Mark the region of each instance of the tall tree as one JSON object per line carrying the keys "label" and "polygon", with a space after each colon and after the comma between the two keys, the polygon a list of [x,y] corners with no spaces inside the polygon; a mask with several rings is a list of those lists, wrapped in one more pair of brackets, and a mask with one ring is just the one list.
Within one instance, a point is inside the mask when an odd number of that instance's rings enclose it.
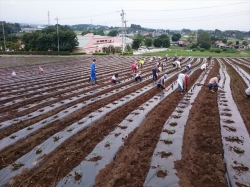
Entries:
{"label": "tall tree", "polygon": [[140,39],[136,38],[133,40],[132,47],[134,49],[138,49],[140,47],[141,41]]}
{"label": "tall tree", "polygon": [[187,41],[191,44],[194,44],[196,39],[196,33],[194,32],[190,32],[188,35]]}
{"label": "tall tree", "polygon": [[208,32],[205,31],[201,32],[198,36],[197,40],[197,44],[201,46],[199,47],[209,50],[211,47],[211,36]]}
{"label": "tall tree", "polygon": [[108,36],[112,36],[113,37],[118,35],[118,30],[111,30],[108,34]]}
{"label": "tall tree", "polygon": [[145,41],[145,45],[148,47],[152,46],[152,42],[153,44],[152,39],[153,38],[146,38]]}
{"label": "tall tree", "polygon": [[181,34],[179,33],[175,33],[172,37],[172,41],[179,41],[180,37],[181,39]]}

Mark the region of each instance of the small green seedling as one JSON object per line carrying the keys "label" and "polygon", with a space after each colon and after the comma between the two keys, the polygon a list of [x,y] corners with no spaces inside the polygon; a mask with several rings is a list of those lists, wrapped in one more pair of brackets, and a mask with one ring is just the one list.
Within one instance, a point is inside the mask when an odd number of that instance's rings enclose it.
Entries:
{"label": "small green seedling", "polygon": [[96,150],[93,154],[95,157],[97,154]]}
{"label": "small green seedling", "polygon": [[54,137],[54,141],[58,141],[60,138],[58,135]]}
{"label": "small green seedling", "polygon": [[166,151],[164,152],[167,154],[170,152]]}
{"label": "small green seedling", "polygon": [[42,151],[42,149],[40,147],[38,150],[37,148],[36,154],[40,154]]}
{"label": "small green seedling", "polygon": [[78,176],[82,177],[82,173],[80,169],[79,170],[75,172],[77,176]]}
{"label": "small green seedling", "polygon": [[166,141],[168,142],[171,142],[171,139],[169,138],[168,137]]}
{"label": "small green seedling", "polygon": [[18,162],[13,164],[12,163],[13,169],[11,170],[16,170],[25,165],[20,162]]}
{"label": "small green seedling", "polygon": [[18,136],[14,135],[13,135],[9,138],[14,139]]}
{"label": "small green seedling", "polygon": [[245,163],[241,163],[242,166],[245,167],[246,167],[246,164]]}
{"label": "small green seedling", "polygon": [[160,168],[163,173],[166,173],[166,170],[164,166],[160,166],[162,167]]}
{"label": "small green seedling", "polygon": [[70,132],[74,129],[72,128],[70,128],[66,131]]}

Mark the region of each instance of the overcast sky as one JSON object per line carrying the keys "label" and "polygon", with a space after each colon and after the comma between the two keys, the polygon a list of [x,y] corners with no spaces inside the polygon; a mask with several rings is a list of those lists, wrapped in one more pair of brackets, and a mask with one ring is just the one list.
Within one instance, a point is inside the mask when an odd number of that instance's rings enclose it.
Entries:
{"label": "overcast sky", "polygon": [[250,31],[250,0],[166,0],[146,0],[142,1],[136,0],[128,0],[124,1],[120,0],[70,0],[66,1],[62,0],[0,0],[0,21],[24,23],[47,25],[48,23],[48,11],[50,15],[50,24],[53,25],[57,23],[55,19],[57,16],[59,20],[59,24],[65,25],[84,24],[97,24],[111,26],[121,26],[121,18],[120,13],[123,8],[125,14],[125,20],[127,20],[127,26],[134,24],[139,24],[143,27],[157,29],[168,29],[172,30],[185,28],[194,30],[198,29],[211,30],[217,29],[224,30],[233,30]]}

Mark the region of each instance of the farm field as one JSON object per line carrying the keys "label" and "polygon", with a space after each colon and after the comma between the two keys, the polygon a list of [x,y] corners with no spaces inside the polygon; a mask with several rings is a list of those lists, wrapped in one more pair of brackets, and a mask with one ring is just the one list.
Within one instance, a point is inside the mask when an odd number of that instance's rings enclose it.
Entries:
{"label": "farm field", "polygon": [[[245,89],[250,86],[250,58],[214,58],[210,61],[203,57],[196,57],[189,61],[186,57],[182,57],[182,70],[174,69],[171,61],[167,61],[160,76],[166,73],[170,76],[165,83],[167,90],[161,92],[152,81],[152,70],[156,62],[147,61],[142,69],[142,82],[135,83],[133,74],[130,67],[133,62],[142,58],[137,56],[120,57],[116,56],[96,56],[97,84],[91,84],[88,80],[93,56],[83,56],[79,57],[25,57],[8,57],[0,58],[0,65],[9,66],[0,68],[0,186],[24,187],[28,186],[46,187],[50,186],[65,187],[73,186],[100,187],[130,187],[134,186],[153,187],[192,187],[228,187],[250,187],[250,100],[245,97]],[[182,94],[177,91],[177,75],[184,72],[184,67],[190,63],[191,67],[188,90]],[[219,85],[223,88],[211,93],[206,86],[211,78],[219,74],[221,78]],[[111,86],[110,79],[114,73],[119,73],[120,83]],[[45,70],[44,74],[38,74],[38,64],[34,63],[39,63]],[[201,65],[208,62],[209,66],[205,72],[200,70]],[[10,75],[13,70],[18,74],[15,78]]]}

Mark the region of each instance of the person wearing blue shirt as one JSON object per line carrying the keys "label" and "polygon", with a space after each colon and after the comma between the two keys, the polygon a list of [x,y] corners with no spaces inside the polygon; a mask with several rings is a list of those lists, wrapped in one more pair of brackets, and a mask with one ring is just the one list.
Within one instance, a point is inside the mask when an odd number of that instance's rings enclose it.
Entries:
{"label": "person wearing blue shirt", "polygon": [[96,63],[95,65],[96,60],[94,58],[91,66],[90,79],[93,84],[95,83],[97,78],[96,75]]}

